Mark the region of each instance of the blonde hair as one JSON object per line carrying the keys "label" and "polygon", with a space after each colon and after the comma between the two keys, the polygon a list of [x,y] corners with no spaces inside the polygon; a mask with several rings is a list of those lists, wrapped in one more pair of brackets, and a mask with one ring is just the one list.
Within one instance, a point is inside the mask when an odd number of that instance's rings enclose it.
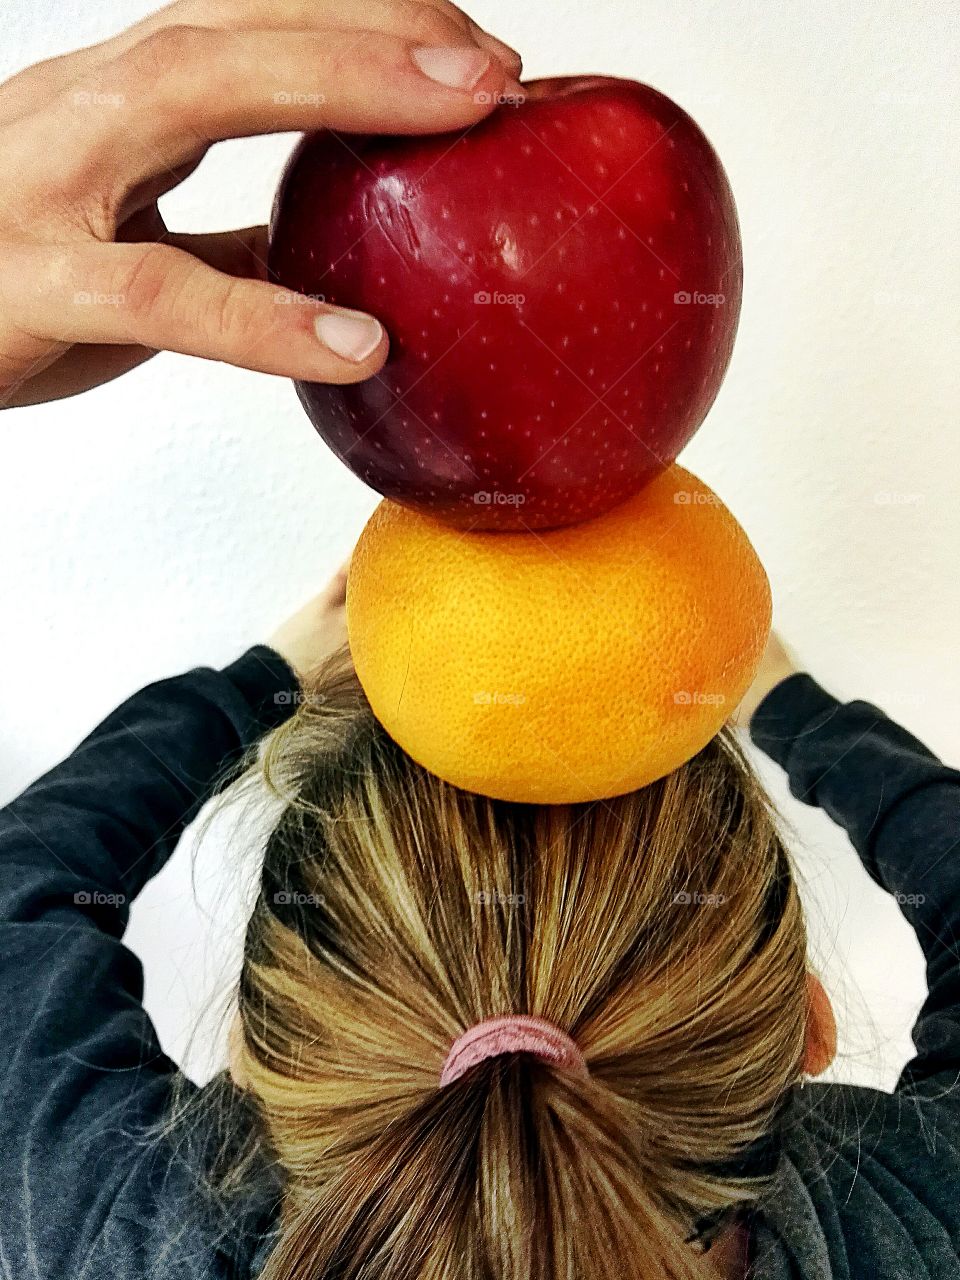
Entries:
{"label": "blonde hair", "polygon": [[[806,1017],[806,935],[796,885],[769,806],[732,734],[724,730],[686,765],[649,787],[611,800],[568,806],[512,805],[460,791],[423,770],[378,726],[343,649],[318,674],[294,715],[268,737],[244,778],[263,782],[284,807],[266,848],[258,898],[249,923],[238,997],[242,1030],[239,1071],[285,1179],[280,1229],[262,1280],[605,1280],[609,1276],[681,1279],[703,1274],[686,1239],[698,1221],[759,1200],[773,1167],[756,1171],[744,1157],[770,1143],[802,1066]],[[438,1079],[449,1046],[466,1027],[507,1011],[541,1015],[570,1033],[587,1059],[590,1078],[581,1081],[525,1054],[488,1059],[442,1090]]]}

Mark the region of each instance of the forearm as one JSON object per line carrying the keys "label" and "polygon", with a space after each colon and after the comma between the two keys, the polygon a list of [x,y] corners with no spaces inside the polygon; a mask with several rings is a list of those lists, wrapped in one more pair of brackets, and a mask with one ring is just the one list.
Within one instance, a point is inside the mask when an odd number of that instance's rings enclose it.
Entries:
{"label": "forearm", "polygon": [[80,909],[117,937],[124,929],[131,901],[171,854],[180,836],[227,771],[262,733],[291,714],[297,682],[287,663],[266,646],[256,646],[221,672],[202,667],[146,687],[120,705],[62,762],[42,776],[0,812],[0,918],[7,921],[59,917]]}
{"label": "forearm", "polygon": [[[295,706],[296,681],[285,661],[259,646],[222,671],[202,667],[146,687],[118,707],[64,760],[0,812],[0,1074],[5,1084],[0,1113],[0,1201],[4,1204],[3,1241],[8,1257],[34,1259],[32,1271],[45,1275],[142,1275],[141,1248],[150,1256],[152,1240],[165,1235],[166,1220],[159,1209],[141,1222],[142,1205],[155,1206],[158,1184],[185,1215],[189,1210],[194,1175],[175,1148],[158,1147],[145,1162],[142,1132],[165,1119],[177,1075],[142,1004],[143,973],[137,958],[120,940],[132,900],[173,849],[184,827],[215,788],[229,763]],[[57,1230],[37,1229],[53,1213]]]}
{"label": "forearm", "polygon": [[845,828],[868,873],[893,896],[914,930],[925,958],[928,994],[912,1031],[918,1054],[902,1073],[899,1087],[930,1077],[953,1078],[960,1067],[960,958],[956,949],[960,931],[960,771],[947,766],[914,737],[869,702],[840,703],[805,674],[795,674],[780,683],[763,699],[749,725],[754,742],[787,770],[792,795],[821,808]]}
{"label": "forearm", "polygon": [[[871,875],[892,894],[901,889],[902,869],[896,859],[878,868],[874,846],[888,815],[908,793],[936,782],[960,785],[960,772],[943,764],[924,744],[865,700],[842,703],[823,689],[810,675],[798,672],[777,683],[761,702],[749,723],[750,735],[756,745],[786,770],[792,795],[806,803],[822,808],[839,824],[843,826]],[[922,840],[922,825],[915,835]]]}

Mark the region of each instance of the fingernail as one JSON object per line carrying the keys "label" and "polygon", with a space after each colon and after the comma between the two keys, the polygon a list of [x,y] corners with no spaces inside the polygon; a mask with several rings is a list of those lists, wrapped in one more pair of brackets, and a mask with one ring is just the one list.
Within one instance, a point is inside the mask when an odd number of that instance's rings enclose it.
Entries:
{"label": "fingernail", "polygon": [[341,311],[320,314],[315,321],[316,333],[322,343],[337,355],[356,363],[362,362],[378,347],[383,337],[383,326],[375,319],[360,312]]}
{"label": "fingernail", "polygon": [[412,59],[426,77],[449,88],[468,90],[472,89],[490,66],[491,55],[473,47],[416,47],[411,52]]}

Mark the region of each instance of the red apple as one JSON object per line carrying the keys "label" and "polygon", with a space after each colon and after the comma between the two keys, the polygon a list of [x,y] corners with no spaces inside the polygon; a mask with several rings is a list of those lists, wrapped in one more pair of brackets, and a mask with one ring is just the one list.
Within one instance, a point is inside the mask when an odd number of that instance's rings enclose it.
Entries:
{"label": "red apple", "polygon": [[741,300],[741,246],[734,200],[720,161],[699,127],[677,104],[649,86],[622,79],[592,77],[533,81],[522,104],[500,104],[485,121],[460,133],[410,137],[306,135],[284,172],[270,224],[270,278],[302,293],[373,313],[385,323],[392,343],[387,364],[377,376],[350,386],[298,383],[298,394],[313,424],[340,459],[379,493],[469,529],[534,529],[568,524],[597,515],[629,497],[673,461],[705,417],[719,390],[733,347]]}

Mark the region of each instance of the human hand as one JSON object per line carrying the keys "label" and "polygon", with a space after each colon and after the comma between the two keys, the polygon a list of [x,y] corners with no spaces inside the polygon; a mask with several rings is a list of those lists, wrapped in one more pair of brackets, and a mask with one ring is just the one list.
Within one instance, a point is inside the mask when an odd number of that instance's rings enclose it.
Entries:
{"label": "human hand", "polygon": [[759,668],[752,684],[731,717],[731,723],[739,727],[747,727],[753,714],[763,699],[778,683],[799,670],[793,658],[784,646],[776,632],[771,630]]}
{"label": "human hand", "polygon": [[520,57],[475,25],[448,0],[177,0],[111,40],[35,65],[0,86],[0,152],[4,160],[0,207],[0,409],[65,397],[113,379],[165,348],[284,377],[335,383],[355,382],[372,376],[386,360],[388,340],[375,318],[307,299],[266,282],[266,228],[262,226],[210,235],[181,235],[167,231],[157,201],[194,171],[214,141],[235,137],[327,127],[342,132],[428,133],[467,127],[493,110],[494,97],[514,90]]}
{"label": "human hand", "polygon": [[303,683],[324,659],[347,642],[346,595],[347,565],[345,564],[318,595],[304,605],[275,631],[266,643],[288,662]]}

